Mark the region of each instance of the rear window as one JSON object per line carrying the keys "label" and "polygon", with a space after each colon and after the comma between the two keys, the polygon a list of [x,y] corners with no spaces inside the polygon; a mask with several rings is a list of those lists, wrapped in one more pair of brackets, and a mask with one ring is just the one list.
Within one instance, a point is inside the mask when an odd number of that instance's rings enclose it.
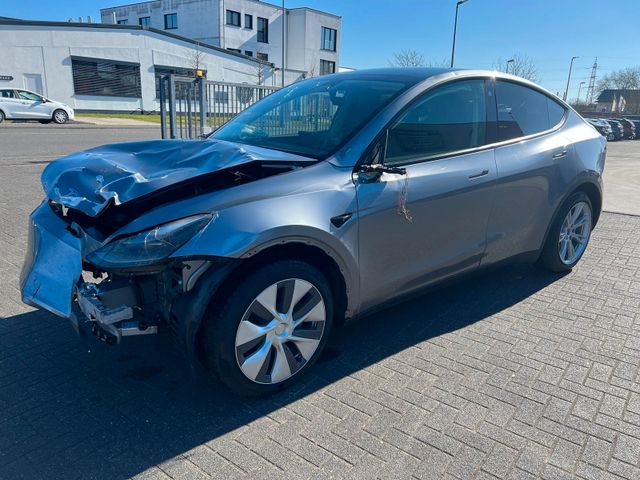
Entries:
{"label": "rear window", "polygon": [[13,90],[0,90],[0,98],[15,98],[15,96]]}
{"label": "rear window", "polygon": [[502,141],[535,134],[551,129],[558,125],[564,116],[566,110],[561,105],[544,94],[527,87],[506,81],[497,81],[496,86],[496,98],[498,106],[498,140]]}

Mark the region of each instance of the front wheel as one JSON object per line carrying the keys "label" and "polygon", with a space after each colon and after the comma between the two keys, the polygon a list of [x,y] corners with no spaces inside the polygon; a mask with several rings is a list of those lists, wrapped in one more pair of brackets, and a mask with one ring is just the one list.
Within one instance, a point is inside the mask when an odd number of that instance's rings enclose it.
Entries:
{"label": "front wheel", "polygon": [[69,119],[67,112],[63,110],[57,110],[53,113],[52,120],[57,124],[66,124]]}
{"label": "front wheel", "polygon": [[318,358],[327,340],[332,325],[333,301],[330,287],[324,275],[313,266],[301,261],[279,261],[263,267],[249,275],[236,286],[230,296],[219,305],[213,305],[204,322],[201,338],[205,364],[211,373],[233,391],[242,395],[255,396],[267,395],[283,389],[303,376]]}
{"label": "front wheel", "polygon": [[593,219],[591,202],[588,196],[582,192],[576,192],[565,201],[552,225],[540,259],[542,264],[547,268],[555,272],[570,271],[578,262],[584,253],[590,239]]}

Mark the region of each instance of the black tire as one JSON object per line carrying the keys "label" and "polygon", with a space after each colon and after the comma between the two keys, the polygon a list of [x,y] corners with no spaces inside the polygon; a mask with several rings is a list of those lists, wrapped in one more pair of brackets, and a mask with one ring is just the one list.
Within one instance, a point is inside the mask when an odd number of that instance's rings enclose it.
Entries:
{"label": "black tire", "polygon": [[[564,272],[569,271],[581,260],[584,250],[580,254],[572,263],[568,264],[563,262],[560,257],[559,245],[560,231],[565,218],[574,205],[580,202],[587,203],[593,216],[593,206],[588,196],[583,192],[580,191],[573,194],[563,203],[556,216],[551,227],[544,247],[539,262],[543,267],[554,272]],[[593,225],[593,218],[591,221],[590,231]]]}
{"label": "black tire", "polygon": [[[333,300],[330,286],[324,275],[313,266],[303,261],[291,260],[282,260],[262,267],[240,280],[226,298],[219,298],[220,303],[214,301],[205,315],[199,337],[204,364],[213,378],[222,381],[231,391],[244,396],[262,396],[269,395],[284,389],[304,376],[320,355],[331,332],[333,316]],[[236,358],[236,334],[240,323],[248,308],[261,292],[275,283],[292,278],[304,280],[312,284],[318,291],[324,301],[326,316],[321,338],[316,350],[308,361],[295,373],[289,378],[279,383],[258,383],[248,378],[242,371]]]}
{"label": "black tire", "polygon": [[69,120],[68,113],[61,109],[60,109],[53,111],[52,117],[52,121],[57,124],[65,124]]}
{"label": "black tire", "polygon": [[0,109],[0,125],[5,120],[5,116],[4,114]]}

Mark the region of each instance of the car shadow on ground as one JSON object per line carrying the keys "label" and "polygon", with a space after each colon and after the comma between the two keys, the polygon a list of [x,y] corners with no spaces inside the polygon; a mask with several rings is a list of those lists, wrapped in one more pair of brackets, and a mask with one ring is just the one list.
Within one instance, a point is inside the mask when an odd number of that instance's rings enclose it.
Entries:
{"label": "car shadow on ground", "polygon": [[324,354],[301,384],[268,399],[243,399],[232,395],[200,375],[193,375],[177,355],[166,355],[171,342],[161,336],[129,339],[118,347],[109,347],[93,339],[81,343],[69,326],[46,312],[33,312],[0,320],[0,478],[124,478],[135,475],[200,445],[214,440],[351,374],[424,341],[478,322],[519,302],[562,277],[525,265],[512,265],[471,277],[354,321],[336,330]]}

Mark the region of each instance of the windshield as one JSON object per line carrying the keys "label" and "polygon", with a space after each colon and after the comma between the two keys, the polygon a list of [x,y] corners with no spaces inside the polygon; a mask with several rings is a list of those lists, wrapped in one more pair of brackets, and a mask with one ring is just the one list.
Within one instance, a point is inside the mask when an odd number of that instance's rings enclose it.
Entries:
{"label": "windshield", "polygon": [[213,134],[211,138],[274,149],[317,158],[326,157],[338,148],[371,118],[394,98],[409,86],[402,81],[391,81],[372,79],[343,78],[339,75],[309,80],[291,85],[273,94],[244,111]]}

